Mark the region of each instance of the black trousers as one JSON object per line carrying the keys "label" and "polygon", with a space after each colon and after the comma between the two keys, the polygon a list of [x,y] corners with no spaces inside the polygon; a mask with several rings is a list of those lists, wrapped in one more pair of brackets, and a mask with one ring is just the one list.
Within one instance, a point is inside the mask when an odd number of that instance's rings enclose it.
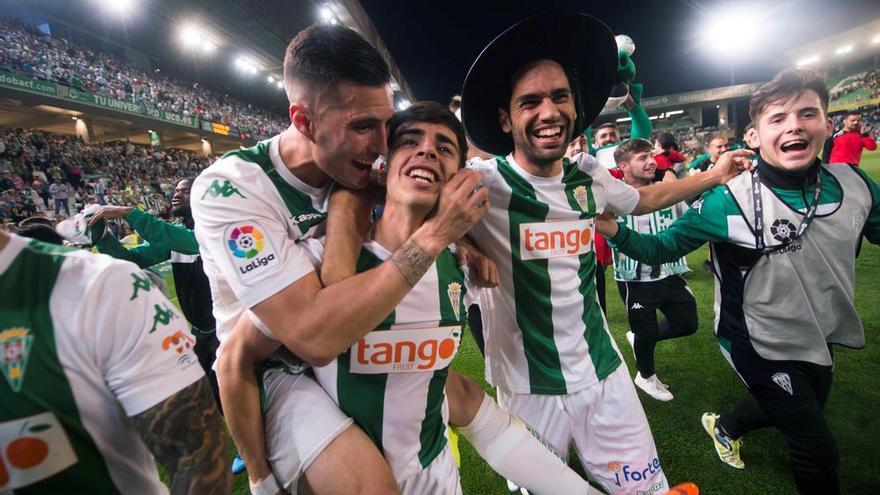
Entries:
{"label": "black trousers", "polygon": [[213,369],[213,365],[219,345],[215,330],[203,331],[192,326],[191,332],[195,338],[196,342],[193,348],[201,366],[207,377],[218,408],[222,414],[222,408],[216,374]]}
{"label": "black trousers", "polygon": [[774,425],[781,433],[789,448],[790,462],[796,486],[800,494],[840,494],[837,470],[839,455],[832,433],[824,417],[823,410],[830,392],[832,380],[832,367],[801,361],[771,361],[763,358],[748,344],[731,345],[730,355],[733,366],[748,387],[750,396],[730,412],[721,416],[718,424],[731,437],[738,438],[751,431]]}
{"label": "black trousers", "polygon": [[[657,343],[661,341],[694,334],[699,326],[695,299],[681,276],[673,275],[657,281],[649,282],[618,282],[618,288],[626,308],[631,331],[634,333],[634,350],[637,368],[642,377],[646,378],[655,374],[654,351]],[[666,317],[662,320],[658,320],[657,313],[658,309]]]}

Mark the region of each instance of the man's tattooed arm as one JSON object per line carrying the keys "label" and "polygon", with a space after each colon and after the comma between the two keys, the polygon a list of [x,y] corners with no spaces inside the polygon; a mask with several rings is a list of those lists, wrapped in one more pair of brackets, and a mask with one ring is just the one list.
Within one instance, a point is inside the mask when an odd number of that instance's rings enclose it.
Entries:
{"label": "man's tattooed arm", "polygon": [[415,286],[429,268],[433,265],[435,257],[430,255],[414,240],[410,239],[392,254],[391,261],[400,273],[404,281],[411,287]]}
{"label": "man's tattooed arm", "polygon": [[132,418],[136,429],[156,459],[166,470],[171,478],[170,490],[173,495],[186,494],[231,494],[231,477],[226,458],[226,436],[222,420],[215,404],[207,379],[203,378],[148,410]]}

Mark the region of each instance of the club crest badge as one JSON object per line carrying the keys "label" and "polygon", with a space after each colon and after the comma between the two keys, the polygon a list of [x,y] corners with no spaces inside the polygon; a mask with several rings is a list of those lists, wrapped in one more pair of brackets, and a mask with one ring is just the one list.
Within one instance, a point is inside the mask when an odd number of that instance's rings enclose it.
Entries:
{"label": "club crest badge", "polygon": [[455,320],[460,320],[460,310],[461,286],[458,282],[453,282],[448,285],[447,292],[451,306],[455,316]]}
{"label": "club crest badge", "polygon": [[583,212],[588,212],[588,206],[587,191],[585,186],[579,186],[574,188],[572,192],[575,200]]}
{"label": "club crest badge", "polygon": [[33,335],[29,335],[29,329],[22,327],[14,327],[0,332],[0,366],[6,379],[13,391],[17,393],[21,390],[27,367],[30,350],[33,342]]}

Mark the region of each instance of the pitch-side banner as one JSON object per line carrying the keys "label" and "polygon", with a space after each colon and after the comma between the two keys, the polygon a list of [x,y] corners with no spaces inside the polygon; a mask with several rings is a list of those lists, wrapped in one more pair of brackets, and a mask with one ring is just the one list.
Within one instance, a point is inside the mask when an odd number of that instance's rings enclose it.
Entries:
{"label": "pitch-side banner", "polygon": [[40,94],[52,96],[59,96],[58,85],[54,83],[19,75],[9,72],[0,70],[0,86],[4,86],[19,90]]}
{"label": "pitch-side banner", "polygon": [[148,108],[138,103],[124,101],[101,95],[89,93],[72,88],[70,88],[68,94],[68,98],[74,100],[87,104],[107,108],[116,111],[120,111],[128,113],[137,114],[189,127],[198,127],[198,120],[194,117],[181,115],[156,109]]}

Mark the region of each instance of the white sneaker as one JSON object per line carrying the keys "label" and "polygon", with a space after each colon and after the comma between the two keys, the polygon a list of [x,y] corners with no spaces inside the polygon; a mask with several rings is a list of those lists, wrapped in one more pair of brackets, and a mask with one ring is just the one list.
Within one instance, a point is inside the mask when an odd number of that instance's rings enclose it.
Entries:
{"label": "white sneaker", "polygon": [[625,335],[626,339],[628,342],[633,352],[634,359],[636,356],[634,346],[634,341],[635,337],[633,332],[630,330],[628,330]]}
{"label": "white sneaker", "polygon": [[634,380],[635,385],[654,398],[661,401],[669,401],[673,399],[673,395],[667,390],[668,386],[662,383],[655,374],[647,378],[643,378],[640,373],[637,373]]}

